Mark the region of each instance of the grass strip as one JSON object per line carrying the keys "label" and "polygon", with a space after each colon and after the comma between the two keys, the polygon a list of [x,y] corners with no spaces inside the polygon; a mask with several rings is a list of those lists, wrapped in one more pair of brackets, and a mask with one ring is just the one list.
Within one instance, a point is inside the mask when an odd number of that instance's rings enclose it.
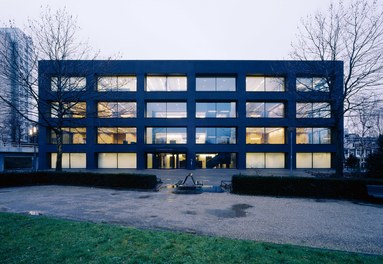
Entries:
{"label": "grass strip", "polygon": [[143,230],[112,225],[54,219],[38,216],[32,216],[4,213],[0,213],[0,263],[112,263],[311,263],[383,263],[383,256],[358,254],[339,251],[334,251],[287,245],[283,245],[196,235],[166,231]]}

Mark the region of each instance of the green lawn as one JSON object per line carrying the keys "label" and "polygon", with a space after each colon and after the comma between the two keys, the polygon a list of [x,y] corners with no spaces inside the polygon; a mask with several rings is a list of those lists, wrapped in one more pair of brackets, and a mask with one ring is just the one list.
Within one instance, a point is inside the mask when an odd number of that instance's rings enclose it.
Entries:
{"label": "green lawn", "polygon": [[295,246],[256,242],[195,235],[163,231],[149,231],[104,224],[98,224],[52,219],[38,216],[29,216],[4,213],[0,213],[0,263],[122,263],[348,263],[383,263],[383,256],[376,256],[315,249]]}

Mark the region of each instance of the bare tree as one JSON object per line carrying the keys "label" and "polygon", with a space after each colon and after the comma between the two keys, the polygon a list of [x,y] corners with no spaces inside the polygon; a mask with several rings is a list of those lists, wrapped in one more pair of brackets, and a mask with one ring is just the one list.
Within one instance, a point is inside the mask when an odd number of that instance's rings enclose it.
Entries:
{"label": "bare tree", "polygon": [[[363,105],[356,97],[363,95],[367,98],[370,94],[371,90],[381,86],[383,78],[383,13],[382,6],[376,1],[354,0],[350,3],[346,5],[340,0],[337,6],[331,4],[326,12],[318,12],[302,20],[298,28],[299,32],[297,36],[297,41],[291,45],[293,50],[291,54],[291,58],[303,61],[314,60],[325,62],[344,61],[344,73],[343,94],[340,100],[341,104],[332,104],[335,123],[339,124],[342,122],[344,114]],[[336,156],[337,161],[336,170],[338,175],[343,175],[343,153],[341,153],[343,141],[342,138],[343,133],[340,129],[336,134],[337,151]],[[334,84],[332,79],[329,77],[327,81],[331,91]]]}
{"label": "bare tree", "polygon": [[[32,106],[25,114],[24,108],[17,105],[0,94],[0,98],[25,119],[46,127],[55,134],[57,149],[56,170],[61,172],[62,168],[63,127],[68,124],[68,119],[72,120],[85,117],[85,108],[84,103],[87,92],[85,79],[86,73],[79,77],[68,74],[69,70],[65,61],[70,60],[76,60],[95,59],[96,55],[90,56],[91,52],[89,46],[85,43],[79,41],[79,29],[76,18],[69,14],[65,8],[53,11],[48,7],[43,9],[38,19],[29,21],[29,26],[26,31],[32,39],[31,56],[27,64],[13,64],[10,55],[5,53],[1,54],[6,65],[0,74],[13,79],[31,99]],[[40,73],[40,81],[38,78],[38,65],[40,60],[46,60],[53,61],[54,69],[49,69],[56,75]],[[48,93],[52,101],[48,102],[39,99],[38,83],[47,81],[51,84],[49,90],[40,92]],[[47,80],[41,80],[41,78],[47,78]],[[36,120],[38,115],[39,121]]]}

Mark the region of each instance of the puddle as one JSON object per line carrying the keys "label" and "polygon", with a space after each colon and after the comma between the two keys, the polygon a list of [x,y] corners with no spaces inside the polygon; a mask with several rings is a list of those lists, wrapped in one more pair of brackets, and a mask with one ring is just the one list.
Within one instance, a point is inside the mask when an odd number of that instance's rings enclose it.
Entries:
{"label": "puddle", "polygon": [[207,210],[208,213],[221,218],[231,218],[246,217],[247,215],[246,209],[250,208],[253,206],[246,204],[233,204],[231,208],[227,209],[213,209]]}
{"label": "puddle", "polygon": [[186,214],[191,215],[195,215],[198,214],[194,211],[188,210],[184,212]]}
{"label": "puddle", "polygon": [[137,197],[139,198],[137,199],[146,199],[152,197],[149,195],[142,195]]}

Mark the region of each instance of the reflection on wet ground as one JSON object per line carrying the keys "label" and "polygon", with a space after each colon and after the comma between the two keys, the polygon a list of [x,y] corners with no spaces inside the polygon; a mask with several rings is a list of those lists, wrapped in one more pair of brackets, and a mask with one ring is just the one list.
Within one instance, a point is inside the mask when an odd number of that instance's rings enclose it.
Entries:
{"label": "reflection on wet ground", "polygon": [[246,204],[234,204],[228,209],[208,209],[207,211],[208,213],[221,218],[229,218],[246,217],[247,215],[246,209],[253,207],[253,206]]}

